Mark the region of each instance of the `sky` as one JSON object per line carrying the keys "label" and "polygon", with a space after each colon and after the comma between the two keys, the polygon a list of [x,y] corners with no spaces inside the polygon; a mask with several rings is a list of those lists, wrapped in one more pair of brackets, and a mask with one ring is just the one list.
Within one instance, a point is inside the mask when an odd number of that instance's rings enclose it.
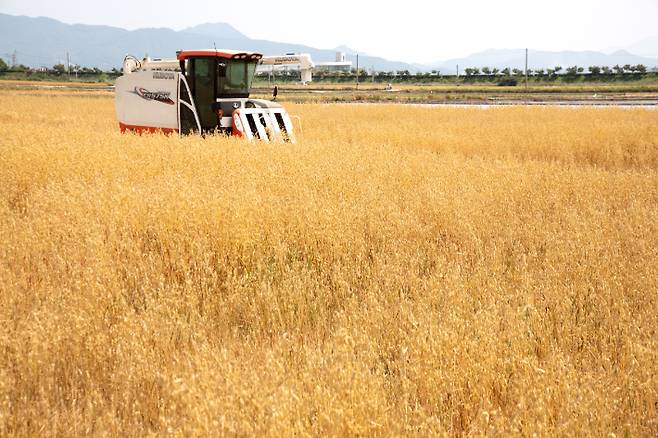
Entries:
{"label": "sky", "polygon": [[658,0],[555,0],[536,2],[529,0],[497,0],[376,2],[364,0],[298,1],[247,0],[239,1],[214,0],[114,0],[102,3],[89,0],[0,0],[0,12],[7,14],[50,17],[66,23],[99,24],[131,29],[150,27],[165,27],[177,30],[208,22],[227,22],[250,38],[302,44],[325,49],[346,45],[360,52],[405,62],[434,62],[462,56],[490,48],[528,48],[536,50],[604,50],[623,47],[658,34]]}

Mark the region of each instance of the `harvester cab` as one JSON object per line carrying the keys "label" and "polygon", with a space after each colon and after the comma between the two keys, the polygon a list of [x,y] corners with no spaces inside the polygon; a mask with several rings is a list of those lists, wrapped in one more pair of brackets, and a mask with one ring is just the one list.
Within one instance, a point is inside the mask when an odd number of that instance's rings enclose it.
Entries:
{"label": "harvester cab", "polygon": [[249,98],[256,67],[263,56],[259,53],[222,50],[177,51],[177,58],[168,60],[145,58],[142,62],[131,56],[124,58],[123,75],[117,79],[115,87],[115,105],[121,131],[154,132],[177,132],[181,135],[220,132],[235,136],[266,141],[294,141],[292,124],[288,113],[276,102]]}

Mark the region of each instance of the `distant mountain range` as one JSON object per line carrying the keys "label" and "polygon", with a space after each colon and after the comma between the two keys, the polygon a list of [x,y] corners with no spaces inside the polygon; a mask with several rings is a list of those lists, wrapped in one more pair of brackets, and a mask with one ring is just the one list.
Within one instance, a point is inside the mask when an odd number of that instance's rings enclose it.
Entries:
{"label": "distant mountain range", "polygon": [[[626,47],[622,48],[632,53],[642,56],[650,58],[658,59],[658,35],[657,35],[639,41]],[[621,48],[616,48],[611,50],[607,50],[606,53],[613,52],[618,50]]]}
{"label": "distant mountain range", "polygon": [[[227,23],[207,23],[177,31],[166,28],[145,28],[131,31],[115,27],[94,25],[66,24],[53,19],[41,17],[37,18],[0,14],[0,57],[9,62],[15,52],[17,63],[35,67],[49,66],[66,62],[67,52],[71,62],[82,66],[109,69],[120,66],[125,55],[160,57],[174,57],[176,50],[214,47],[257,51],[266,55],[275,55],[289,53],[309,53],[316,62],[335,61],[336,50],[345,52],[349,60],[356,64],[356,51],[344,46],[331,49],[320,49],[300,44],[251,39]],[[576,65],[587,67],[591,65],[643,64],[649,67],[658,67],[658,36],[639,42],[631,47],[643,56],[639,56],[622,49],[609,54],[591,51],[572,51],[552,52],[530,50],[529,55],[529,67],[534,69]],[[525,49],[491,49],[462,58],[425,64],[414,64],[390,60],[361,53],[358,60],[361,66],[382,71],[408,70],[412,72],[438,70],[444,73],[453,73],[458,65],[462,71],[467,67],[523,68],[525,60]]]}
{"label": "distant mountain range", "polygon": [[[129,53],[141,58],[147,54],[152,57],[175,57],[175,52],[180,49],[221,48],[257,51],[266,55],[277,55],[289,53],[309,53],[315,61],[335,61],[336,49],[319,49],[308,46],[297,44],[251,39],[225,23],[203,24],[179,31],[165,28],[147,28],[130,31],[115,27],[77,24],[73,25],[66,24],[53,19],[41,17],[37,18],[0,14],[0,54],[7,62],[16,51],[17,62],[33,67],[48,66],[65,62],[68,51],[71,62],[83,66],[109,69],[121,66],[124,56]],[[416,69],[408,63],[390,61],[379,57],[359,55],[359,64],[379,70],[395,70]],[[355,63],[355,56],[348,53],[347,58]]]}
{"label": "distant mountain range", "polygon": [[[592,51],[563,51],[557,52],[528,50],[528,65],[529,69],[548,68],[559,66],[564,68],[576,65],[584,67],[595,66],[611,66],[629,64],[633,65],[642,64],[648,67],[658,67],[658,60],[652,58],[637,56],[625,50],[619,50],[609,54]],[[455,71],[458,64],[462,70],[467,67],[486,67],[503,69],[507,67],[523,69],[525,65],[525,49],[491,49],[464,57],[430,64],[431,68],[446,73]]]}

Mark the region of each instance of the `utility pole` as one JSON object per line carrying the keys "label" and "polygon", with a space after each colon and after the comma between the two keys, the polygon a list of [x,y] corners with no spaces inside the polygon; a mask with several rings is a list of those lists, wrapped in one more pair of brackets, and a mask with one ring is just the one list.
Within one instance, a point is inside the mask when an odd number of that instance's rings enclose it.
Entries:
{"label": "utility pole", "polygon": [[11,63],[12,63],[11,67],[14,68],[17,64],[17,52],[18,51],[14,50],[11,57]]}
{"label": "utility pole", "polygon": [[456,78],[458,81],[459,77],[459,64],[457,64],[456,67]]}
{"label": "utility pole", "polygon": [[356,88],[358,91],[359,83],[359,56],[357,52],[356,59]]}
{"label": "utility pole", "polygon": [[527,92],[528,86],[528,50],[526,47],[525,54],[525,86]]}
{"label": "utility pole", "polygon": [[68,50],[66,53],[67,69],[68,75],[70,79],[70,58]]}

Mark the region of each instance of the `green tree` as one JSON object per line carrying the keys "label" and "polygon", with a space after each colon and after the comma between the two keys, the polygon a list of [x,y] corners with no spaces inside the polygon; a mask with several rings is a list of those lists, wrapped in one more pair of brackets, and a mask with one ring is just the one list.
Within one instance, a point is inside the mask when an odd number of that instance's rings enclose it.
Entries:
{"label": "green tree", "polygon": [[0,58],[0,71],[4,71],[8,70],[8,66],[4,60]]}
{"label": "green tree", "polygon": [[601,67],[597,66],[590,66],[588,69],[588,70],[592,76],[596,76],[600,75],[602,70]]}
{"label": "green tree", "polygon": [[614,66],[613,69],[614,70],[616,74],[623,74],[624,70],[621,66],[617,64],[617,65]]}
{"label": "green tree", "polygon": [[578,67],[576,66],[571,66],[566,69],[566,74],[569,76],[576,76],[578,72]]}
{"label": "green tree", "polygon": [[636,73],[637,72],[641,74],[645,74],[647,72],[647,68],[645,65],[639,64],[635,66]]}
{"label": "green tree", "polygon": [[508,68],[504,68],[501,73],[504,75],[509,76],[510,74],[510,69]]}
{"label": "green tree", "polygon": [[66,72],[66,66],[60,63],[53,66],[53,70],[58,74],[62,74]]}
{"label": "green tree", "polygon": [[492,72],[490,68],[485,66],[486,67],[482,67],[482,73],[486,75],[490,75]]}
{"label": "green tree", "polygon": [[523,74],[523,71],[520,69],[516,68],[515,67],[512,71],[514,75],[515,75],[519,76]]}
{"label": "green tree", "polygon": [[494,67],[492,70],[492,73],[494,76],[498,74],[500,71],[499,69]]}

